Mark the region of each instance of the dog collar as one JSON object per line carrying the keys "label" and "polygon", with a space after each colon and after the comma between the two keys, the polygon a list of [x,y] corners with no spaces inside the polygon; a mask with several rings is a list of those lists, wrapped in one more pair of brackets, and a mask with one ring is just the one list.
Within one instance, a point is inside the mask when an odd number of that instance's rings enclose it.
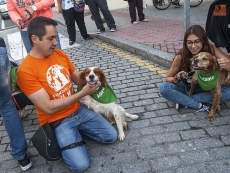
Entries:
{"label": "dog collar", "polygon": [[213,74],[211,73],[201,73],[198,71],[196,71],[196,76],[198,80],[198,82],[202,89],[206,91],[213,89],[216,85],[218,80],[219,72],[219,70],[216,70]]}
{"label": "dog collar", "polygon": [[[100,86],[100,88],[94,93],[90,95],[92,98],[100,103],[102,103],[106,104],[111,103],[117,100],[117,98],[114,92],[111,88],[110,86],[106,85],[106,87]],[[81,91],[83,87],[79,85],[77,88],[77,92]]]}

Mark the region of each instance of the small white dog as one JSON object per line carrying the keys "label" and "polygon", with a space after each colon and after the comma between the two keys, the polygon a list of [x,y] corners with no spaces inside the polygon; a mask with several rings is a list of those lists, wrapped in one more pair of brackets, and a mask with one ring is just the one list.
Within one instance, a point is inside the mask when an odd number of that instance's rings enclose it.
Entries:
{"label": "small white dog", "polygon": [[83,71],[81,72],[80,77],[80,85],[78,85],[82,87],[85,86],[88,82],[90,85],[94,85],[98,83],[100,84],[100,85],[99,89],[94,93],[90,95],[84,97],[84,104],[96,112],[101,114],[107,118],[111,124],[116,123],[117,125],[118,133],[118,137],[120,141],[124,140],[125,136],[123,129],[127,129],[128,125],[126,121],[126,117],[128,117],[134,120],[138,119],[138,115],[132,115],[128,113],[124,110],[124,108],[119,105],[118,105],[114,102],[118,99],[117,98],[110,86],[109,86],[105,75],[102,70],[96,67],[88,67]]}

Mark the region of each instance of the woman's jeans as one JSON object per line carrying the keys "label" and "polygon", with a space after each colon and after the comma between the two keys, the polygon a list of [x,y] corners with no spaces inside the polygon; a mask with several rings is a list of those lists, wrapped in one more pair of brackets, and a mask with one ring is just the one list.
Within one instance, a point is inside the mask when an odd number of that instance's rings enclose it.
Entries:
{"label": "woman's jeans", "polygon": [[[191,108],[198,109],[199,109],[200,105],[200,103],[212,103],[213,99],[213,96],[211,92],[202,90],[202,88],[198,85],[196,85],[193,95],[189,96],[185,93],[187,93],[185,85],[182,82],[178,83],[177,83],[166,82],[161,84],[159,89],[162,96],[168,100],[172,101],[172,102],[180,104]],[[223,85],[221,88],[221,93],[222,95],[220,99],[220,102],[225,102],[230,100],[230,86]]]}
{"label": "woman's jeans", "polygon": [[[113,126],[101,115],[96,113],[88,108],[83,104],[81,104],[80,108],[75,112],[69,116],[63,119],[61,123],[57,126],[55,130],[57,138],[60,148],[64,147],[73,143],[81,142],[84,139],[92,140],[98,142],[105,144],[114,143],[117,139],[117,132]],[[85,145],[81,146],[77,146],[77,147],[65,150],[62,153],[62,158],[71,170],[76,173],[82,172],[89,167],[90,160]]]}
{"label": "woman's jeans", "polygon": [[24,131],[20,116],[19,115],[15,105],[12,99],[10,88],[9,79],[10,67],[10,63],[8,57],[6,48],[2,47],[0,47],[0,114],[3,119],[6,131],[7,132],[10,139],[10,144],[11,150],[12,148],[11,154],[15,159],[20,160],[24,158],[27,153],[27,143],[25,139]]}
{"label": "woman's jeans", "polygon": [[[22,40],[28,54],[31,50],[32,48],[32,46],[29,40],[28,31],[21,31],[20,34],[21,32],[21,36]],[[57,39],[57,43],[58,43],[56,47],[56,48],[61,50],[60,40],[59,35],[58,35],[56,39]]]}

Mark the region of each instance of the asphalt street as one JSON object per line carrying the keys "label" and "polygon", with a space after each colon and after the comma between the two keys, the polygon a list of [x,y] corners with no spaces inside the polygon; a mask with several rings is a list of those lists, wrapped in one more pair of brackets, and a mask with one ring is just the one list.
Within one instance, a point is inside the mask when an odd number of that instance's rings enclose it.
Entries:
{"label": "asphalt street", "polygon": [[[134,48],[125,49],[125,46],[115,46],[107,42],[105,37],[110,37],[106,33],[90,41],[86,41],[77,33],[77,44],[71,47],[67,45],[68,39],[65,26],[60,24],[57,29],[61,35],[63,50],[68,54],[72,61],[80,71],[89,66],[98,66],[104,71],[110,84],[119,98],[117,103],[124,107],[127,112],[139,115],[139,119],[135,121],[128,120],[129,129],[125,131],[126,138],[123,142],[118,141],[110,145],[102,145],[88,140],[86,146],[87,147],[91,158],[91,163],[89,169],[84,173],[230,173],[230,123],[229,112],[230,102],[221,104],[221,110],[216,113],[216,121],[210,122],[206,119],[207,113],[203,112],[196,113],[194,109],[180,109],[178,112],[175,108],[175,104],[163,98],[159,93],[159,85],[163,82],[168,69],[168,65],[164,66],[151,58],[146,58],[143,53],[135,53]],[[28,117],[22,119],[24,127],[26,138],[28,142],[28,151],[34,166],[26,172],[31,173],[71,173],[62,161],[48,162],[38,155],[37,151],[31,144],[30,139],[38,127],[38,122],[36,113],[32,105],[27,108]],[[10,153],[9,139],[5,130],[2,119],[0,119],[0,173],[17,173],[22,172],[17,161],[13,159]],[[9,52],[12,58],[20,62],[23,56],[20,52],[24,50],[22,45],[19,49],[15,49],[16,53],[12,53],[14,47],[19,47],[22,42],[15,43],[11,43],[12,38],[18,38],[18,32],[16,28],[0,31],[0,37],[5,38]],[[125,18],[119,23],[121,27],[125,28],[123,24],[130,19]],[[146,51],[146,45],[137,44],[137,47],[141,48]],[[117,41],[119,38],[113,35],[109,38]],[[159,60],[158,56],[153,55],[154,58]],[[152,51],[160,52],[152,48]]]}

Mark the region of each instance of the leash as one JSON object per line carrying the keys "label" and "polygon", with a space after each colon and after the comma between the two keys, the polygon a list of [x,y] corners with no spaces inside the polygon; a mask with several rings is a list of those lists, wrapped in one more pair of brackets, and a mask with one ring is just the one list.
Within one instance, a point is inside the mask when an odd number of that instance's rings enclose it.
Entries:
{"label": "leash", "polygon": [[183,78],[182,74],[180,74],[180,78],[182,82],[185,86],[186,87],[186,91],[187,95],[190,95],[189,91],[190,91],[191,87],[191,83],[190,83],[186,80],[188,80],[190,76],[192,79],[192,77],[195,72],[196,71],[191,71],[187,73],[188,75],[188,77],[187,78]]}

